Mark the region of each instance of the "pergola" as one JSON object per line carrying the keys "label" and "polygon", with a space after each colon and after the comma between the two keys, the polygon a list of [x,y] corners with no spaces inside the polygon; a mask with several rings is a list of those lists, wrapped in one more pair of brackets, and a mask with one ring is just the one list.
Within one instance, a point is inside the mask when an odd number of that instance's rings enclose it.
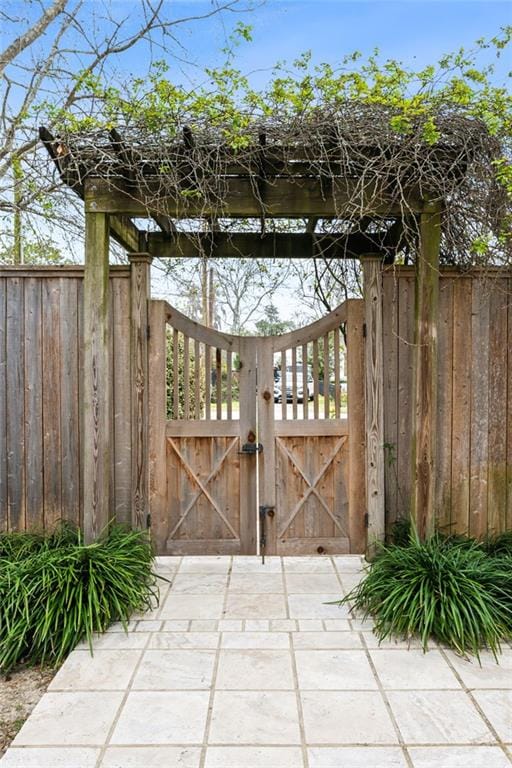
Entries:
{"label": "pergola", "polygon": [[[362,183],[360,170],[348,176],[333,154],[325,176],[311,160],[315,147],[298,147],[285,153],[262,137],[250,165],[239,163],[236,154],[224,148],[223,162],[214,169],[223,192],[221,200],[209,200],[193,183],[189,156],[193,149],[191,134],[185,131],[175,147],[176,168],[181,169],[181,180],[170,189],[165,183],[166,169],[129,148],[115,130],[101,148],[77,154],[73,147],[41,128],[40,135],[64,183],[82,198],[85,212],[84,355],[82,399],[83,423],[84,520],[87,540],[93,540],[109,521],[109,402],[108,313],[109,241],[116,240],[132,258],[193,256],[275,258],[311,258],[320,257],[361,259],[364,281],[366,352],[366,493],[370,537],[384,538],[384,445],[381,262],[393,263],[402,242],[405,218],[417,234],[414,242],[416,273],[414,383],[413,392],[413,454],[410,461],[413,475],[411,510],[421,534],[428,530],[434,522],[435,447],[437,310],[442,201],[414,185],[397,190],[387,183]],[[272,222],[279,219],[294,220],[293,231],[273,231]],[[133,220],[142,218],[152,221],[152,231],[141,231]],[[342,222],[347,226],[317,232],[318,224]],[[140,301],[147,300],[147,286],[141,284]],[[147,450],[142,440],[138,451]]]}

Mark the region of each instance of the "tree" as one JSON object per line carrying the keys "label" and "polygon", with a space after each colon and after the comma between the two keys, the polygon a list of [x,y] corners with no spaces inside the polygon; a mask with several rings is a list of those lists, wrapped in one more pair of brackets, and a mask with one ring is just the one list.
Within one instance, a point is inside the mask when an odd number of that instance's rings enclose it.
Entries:
{"label": "tree", "polygon": [[294,322],[280,320],[278,308],[272,303],[264,307],[264,317],[255,323],[256,331],[258,335],[265,336],[279,335],[287,332],[293,330],[294,326]]}
{"label": "tree", "polygon": [[27,0],[23,2],[4,0],[0,9],[0,22],[5,47],[0,52],[0,72],[3,82],[0,110],[0,210],[2,217],[1,236],[15,262],[22,259],[23,220],[29,219],[32,239],[38,227],[47,238],[47,221],[60,230],[60,236],[71,249],[77,232],[81,230],[81,207],[74,198],[60,195],[60,180],[55,178],[38,141],[37,128],[41,123],[59,132],[62,115],[73,113],[86,122],[95,103],[85,96],[96,88],[108,89],[117,78],[123,78],[123,65],[133,66],[132,52],[138,51],[137,63],[148,62],[140,77],[145,80],[156,54],[177,60],[186,57],[186,50],[179,38],[179,28],[227,12],[242,13],[251,9],[253,0],[217,0],[207,9],[186,17],[176,17],[173,4],[164,0],[141,0],[133,4],[132,14],[125,3],[108,0]]}

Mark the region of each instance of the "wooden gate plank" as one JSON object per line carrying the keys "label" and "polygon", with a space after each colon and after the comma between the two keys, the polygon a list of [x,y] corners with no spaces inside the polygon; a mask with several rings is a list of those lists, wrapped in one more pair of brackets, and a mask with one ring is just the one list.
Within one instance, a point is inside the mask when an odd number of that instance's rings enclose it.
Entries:
{"label": "wooden gate plank", "polygon": [[[257,351],[257,398],[258,420],[258,441],[263,444],[263,452],[258,456],[260,477],[259,482],[259,504],[275,510],[274,517],[266,518],[266,554],[271,555],[276,553],[276,529],[280,511],[276,509],[275,451],[274,422],[275,424],[274,410],[273,337],[256,339]],[[285,388],[282,396],[285,397]],[[285,381],[282,387],[286,387]]]}
{"label": "wooden gate plank", "polygon": [[[25,278],[25,333],[24,354],[25,376],[25,450],[27,477],[26,486],[26,529],[40,528],[44,520],[43,453],[43,401],[41,395],[43,387],[42,334],[42,317],[41,280],[37,278]],[[78,357],[78,349],[74,348],[74,352]]]}
{"label": "wooden gate plank", "polygon": [[25,441],[24,418],[24,400],[22,396],[24,389],[24,352],[24,303],[23,278],[12,278],[7,282],[6,301],[6,356],[7,360],[6,381],[6,420],[7,452],[7,491],[8,529],[14,531],[23,530],[25,526]]}
{"label": "wooden gate plank", "polygon": [[[238,353],[240,361],[239,382],[239,407],[240,411],[239,422],[239,451],[246,442],[255,441],[257,436],[256,409],[256,399],[254,395],[256,391],[256,351],[254,343],[248,338],[241,337],[239,341]],[[240,497],[240,554],[255,554],[257,547],[257,510],[256,494],[257,490],[256,469],[256,456],[244,455],[239,455]]]}
{"label": "wooden gate plank", "polygon": [[452,419],[453,371],[453,280],[444,280],[440,286],[439,299],[438,367],[438,388],[436,424],[437,475],[435,497],[435,503],[437,522],[437,527],[446,533],[450,533],[451,513],[451,502],[452,478],[451,471]]}
{"label": "wooden gate plank", "polygon": [[[132,443],[131,426],[132,404],[131,369],[131,341],[130,337],[131,315],[130,281],[124,278],[112,278],[113,327],[112,331],[114,360],[113,375],[114,467],[114,508],[116,521],[131,525],[132,489]],[[162,417],[165,422],[165,406]],[[162,345],[165,352],[165,338]]]}
{"label": "wooden gate plank", "polygon": [[[473,281],[472,302],[472,314],[471,399],[470,486],[469,532],[477,537],[485,534],[488,528],[488,487],[489,433],[489,315],[490,304],[488,283],[484,281]],[[464,528],[457,527],[457,532],[464,532]]]}
{"label": "wooden gate plank", "polygon": [[169,533],[169,517],[166,510],[167,494],[166,475],[167,471],[166,454],[166,305],[161,301],[151,301],[149,314],[150,334],[148,355],[150,376],[149,381],[149,471],[150,475],[149,488],[149,507],[151,518],[151,533],[158,553],[165,552]]}
{"label": "wooden gate plank", "polygon": [[488,386],[489,420],[488,439],[489,443],[488,454],[488,530],[494,532],[504,531],[506,527],[506,500],[507,494],[506,481],[507,435],[504,426],[507,410],[507,297],[493,279],[489,279],[489,286],[489,375]]}
{"label": "wooden gate plank", "polygon": [[383,351],[384,371],[383,375],[384,409],[385,471],[385,500],[386,530],[388,531],[399,516],[398,487],[398,355],[399,336],[398,317],[398,289],[399,277],[393,272],[383,274]]}
{"label": "wooden gate plank", "polygon": [[363,300],[348,300],[346,332],[347,336],[347,369],[349,454],[348,458],[349,474],[349,484],[348,488],[349,506],[348,535],[350,542],[350,551],[354,553],[364,553],[367,545],[367,532],[365,522],[366,500],[365,465],[365,396],[364,341],[363,332],[365,308]]}
{"label": "wooden gate plank", "polygon": [[7,443],[7,348],[6,344],[7,334],[7,282],[5,278],[0,278],[0,532],[8,530],[8,490]]}
{"label": "wooden gate plank", "polygon": [[78,525],[80,518],[80,476],[79,471],[80,459],[78,382],[79,373],[78,362],[78,304],[77,281],[61,277],[59,294],[60,302],[59,313],[61,361],[60,373],[61,443],[62,518]]}

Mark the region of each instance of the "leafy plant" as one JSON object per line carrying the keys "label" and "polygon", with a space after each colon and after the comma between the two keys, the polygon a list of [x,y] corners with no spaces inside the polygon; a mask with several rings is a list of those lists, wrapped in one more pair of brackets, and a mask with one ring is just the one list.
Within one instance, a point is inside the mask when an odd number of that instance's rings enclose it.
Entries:
{"label": "leafy plant", "polygon": [[413,533],[407,546],[382,545],[364,580],[339,602],[348,603],[355,609],[373,617],[377,636],[381,641],[393,635],[404,638],[419,637],[425,651],[431,638],[448,645],[461,654],[472,653],[478,657],[480,649],[487,646],[496,657],[502,640],[512,634],[512,558],[489,556],[478,542],[469,540],[459,541],[435,535],[421,543]]}
{"label": "leafy plant", "polygon": [[6,534],[0,538],[0,605],[0,669],[5,672],[21,662],[46,662],[59,663],[85,636],[92,652],[93,633],[104,632],[113,621],[120,621],[125,625],[133,611],[146,609],[159,597],[152,568],[153,551],[146,532],[128,530],[115,525],[107,536],[87,546],[82,543],[80,531],[62,527],[48,536],[33,534]]}

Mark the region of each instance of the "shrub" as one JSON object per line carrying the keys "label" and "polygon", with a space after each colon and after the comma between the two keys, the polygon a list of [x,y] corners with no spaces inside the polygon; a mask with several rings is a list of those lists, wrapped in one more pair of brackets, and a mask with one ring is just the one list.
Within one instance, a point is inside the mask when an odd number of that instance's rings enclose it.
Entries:
{"label": "shrub", "polygon": [[352,607],[374,617],[376,634],[380,641],[394,634],[407,639],[418,636],[425,651],[430,637],[448,645],[461,654],[470,652],[478,656],[481,648],[486,647],[497,657],[501,641],[512,634],[512,558],[488,556],[481,544],[470,540],[460,541],[435,535],[422,543],[412,533],[408,546],[382,546],[363,581],[339,603],[350,603]]}
{"label": "shrub", "polygon": [[115,525],[106,537],[87,546],[82,543],[80,532],[64,526],[50,535],[12,533],[0,536],[0,669],[5,672],[21,662],[41,662],[59,663],[81,639],[86,638],[92,651],[93,633],[104,632],[113,621],[120,621],[125,625],[133,611],[146,609],[159,597],[152,569],[153,552],[146,532],[126,530]]}

